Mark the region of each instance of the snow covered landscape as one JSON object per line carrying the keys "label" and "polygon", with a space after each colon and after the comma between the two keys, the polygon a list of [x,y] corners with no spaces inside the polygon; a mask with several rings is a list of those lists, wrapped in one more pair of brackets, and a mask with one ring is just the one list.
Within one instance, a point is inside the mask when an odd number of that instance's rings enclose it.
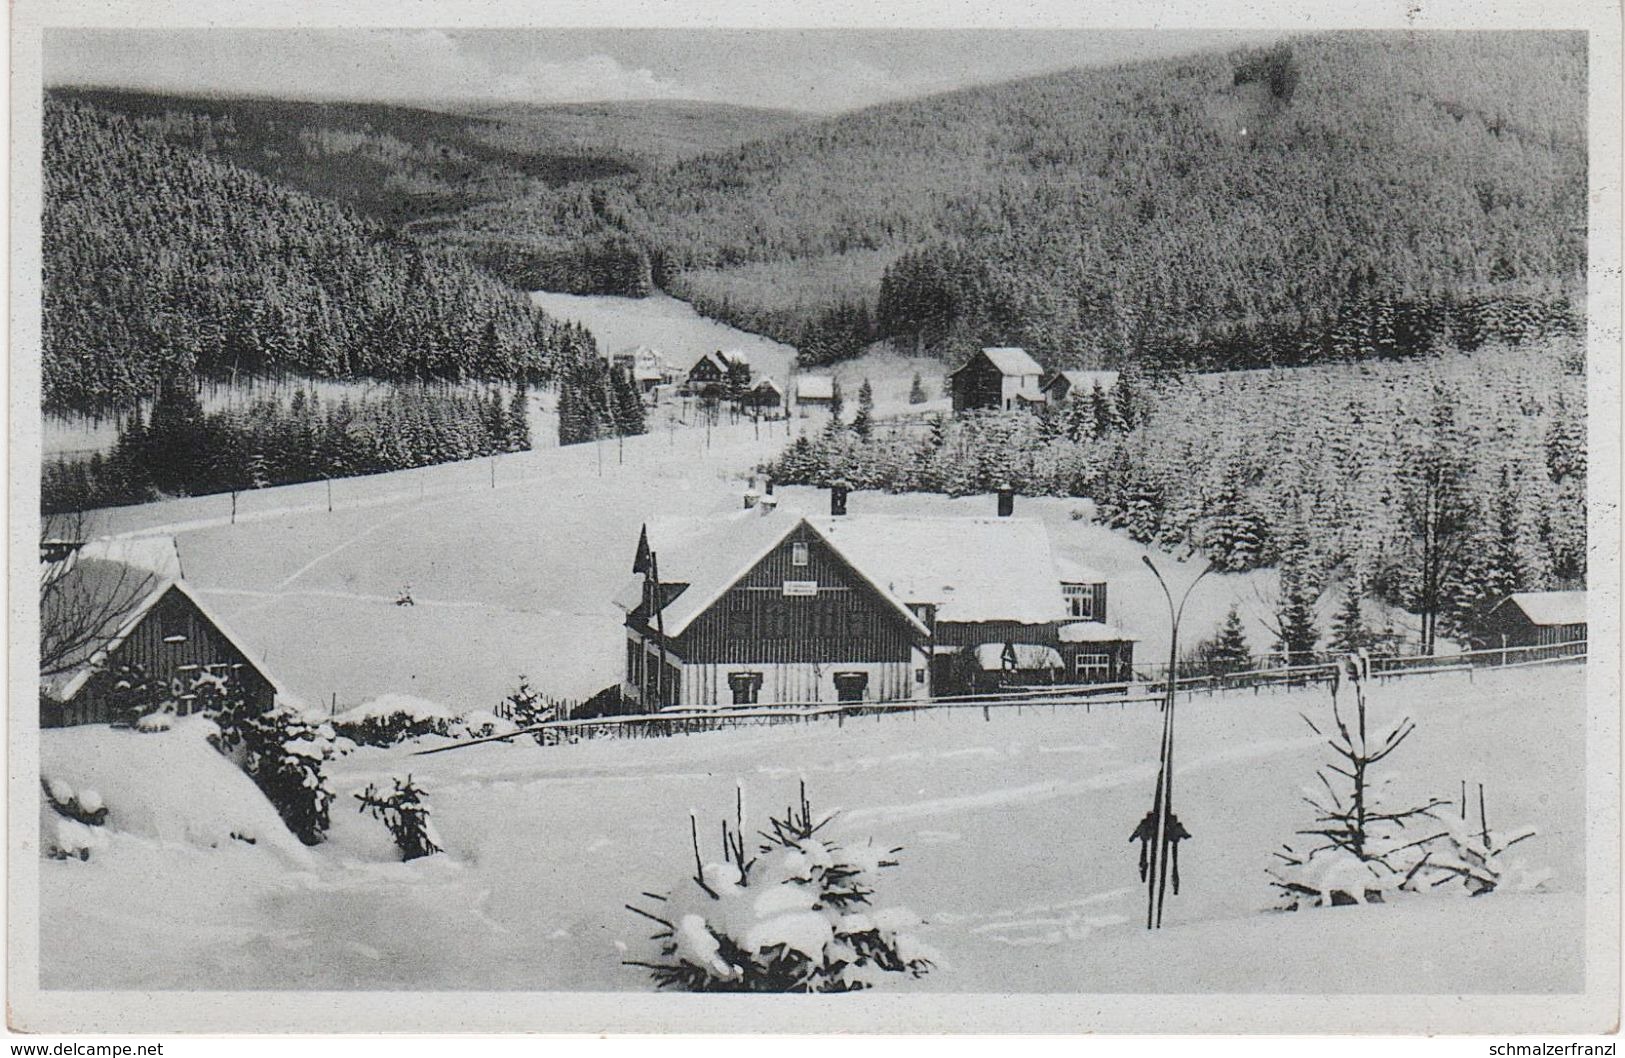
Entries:
{"label": "snow covered landscape", "polygon": [[437,1031],[699,1029],[766,1031],[842,1011],[813,1029],[1275,1031],[1282,1002],[1336,1030],[1482,1031],[1553,1011],[1586,1028],[1617,1003],[1617,566],[1613,418],[1618,366],[1595,349],[1598,276],[1619,274],[1586,243],[1595,163],[1585,110],[1603,38],[1578,29],[1443,33],[1407,14],[1404,31],[566,29],[157,29],[141,36],[52,24],[40,88],[15,119],[40,173],[41,310],[22,319],[24,422],[13,509],[38,507],[38,561],[14,547],[12,611],[26,665],[13,665],[10,1017],[23,1029],[121,1027],[123,1004],[149,998],[131,1025],[232,1027],[204,993],[246,993],[278,1029],[347,1031],[346,1011]]}
{"label": "snow covered landscape", "polygon": [[[1551,876],[1538,893],[1412,894],[1387,905],[1278,912],[1265,874],[1273,852],[1310,823],[1300,796],[1326,752],[1298,714],[1326,714],[1325,690],[1182,700],[1181,814],[1195,837],[1183,848],[1182,886],[1162,931],[1148,934],[1129,835],[1155,779],[1156,706],[974,709],[731,730],[653,740],[604,740],[541,748],[526,738],[413,757],[444,738],[352,752],[329,765],[336,799],[328,842],[308,849],[293,841],[253,786],[186,721],[159,735],[88,727],[44,732],[41,769],[51,780],[98,792],[108,807],[106,844],[88,860],[41,861],[42,986],[55,989],[648,989],[647,973],[621,961],[649,956],[651,924],[622,908],[645,890],[670,889],[692,871],[688,811],[698,813],[705,856],[720,859],[715,823],[733,817],[736,784],[744,790],[747,822],[784,809],[803,778],[815,810],[836,811],[834,839],[904,847],[884,882],[883,900],[918,917],[917,937],[942,957],[927,977],[884,983],[889,990],[1067,992],[1560,993],[1580,988],[1583,944],[1583,666],[1397,680],[1369,692],[1377,722],[1410,714],[1418,731],[1393,760],[1395,799],[1454,798],[1461,781],[1486,783],[1491,826],[1539,830],[1514,852]],[[406,773],[427,792],[446,854],[401,863],[382,824],[358,812],[352,792]]]}

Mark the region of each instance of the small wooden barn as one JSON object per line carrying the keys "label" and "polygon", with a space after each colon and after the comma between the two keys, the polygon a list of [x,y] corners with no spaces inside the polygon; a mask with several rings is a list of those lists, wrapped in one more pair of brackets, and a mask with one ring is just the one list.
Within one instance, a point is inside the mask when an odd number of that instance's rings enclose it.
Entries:
{"label": "small wooden barn", "polygon": [[835,393],[834,376],[818,374],[801,375],[796,382],[796,400],[798,405],[804,408],[829,408],[833,406]]}
{"label": "small wooden barn", "polygon": [[1119,373],[1114,371],[1063,370],[1054,373],[1042,386],[1042,391],[1049,403],[1054,404],[1063,403],[1075,396],[1088,397],[1097,385],[1103,390],[1110,391],[1115,384]]}
{"label": "small wooden barn", "polygon": [[1044,403],[1046,399],[1041,388],[1043,369],[1025,350],[1018,347],[988,347],[980,350],[948,376],[955,413],[972,410],[1012,410],[1035,407]]}
{"label": "small wooden barn", "polygon": [[[124,719],[133,681],[140,679],[149,689],[153,701],[169,702],[179,716],[194,711],[200,685],[230,678],[251,708],[270,709],[284,691],[244,645],[171,569],[155,569],[89,548],[43,574],[41,603],[42,667],[40,686],[41,725],[47,727],[109,722]],[[58,634],[67,636],[66,644],[51,641]]]}
{"label": "small wooden barn", "polygon": [[1588,627],[1585,590],[1513,593],[1492,608],[1484,621],[1484,648],[1542,646],[1582,642],[1587,639]]}
{"label": "small wooden barn", "polygon": [[777,415],[786,407],[786,396],[781,387],[770,377],[764,377],[743,394],[740,400],[741,408],[758,412],[764,415]]}

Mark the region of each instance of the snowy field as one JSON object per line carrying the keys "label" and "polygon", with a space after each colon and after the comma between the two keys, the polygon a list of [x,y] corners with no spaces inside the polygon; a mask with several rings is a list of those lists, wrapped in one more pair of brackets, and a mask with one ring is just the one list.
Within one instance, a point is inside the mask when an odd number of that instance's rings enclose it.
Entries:
{"label": "snowy field", "polygon": [[[1129,833],[1149,806],[1159,722],[1155,709],[964,711],[555,747],[493,744],[415,758],[408,747],[360,750],[329,765],[337,800],[330,842],[308,851],[282,836],[245,780],[186,729],[146,735],[89,727],[42,732],[42,764],[47,777],[98,793],[109,807],[108,842],[87,862],[41,860],[41,987],[48,989],[648,989],[646,977],[620,960],[647,954],[648,924],[621,908],[641,891],[669,889],[691,871],[687,811],[696,809],[709,836],[743,783],[749,822],[787,804],[804,776],[815,808],[840,811],[835,836],[904,846],[900,866],[886,873],[880,902],[911,908],[944,964],[922,979],[887,983],[909,992],[1545,993],[1582,987],[1584,668],[1567,667],[1406,680],[1373,691],[1376,722],[1408,712],[1420,727],[1394,759],[1396,801],[1455,795],[1461,780],[1486,783],[1491,826],[1539,828],[1517,851],[1554,874],[1545,893],[1413,897],[1385,906],[1275,913],[1265,875],[1271,852],[1309,820],[1299,795],[1327,754],[1296,714],[1326,712],[1325,691],[1203,698],[1181,705],[1177,812],[1195,836],[1182,850],[1183,893],[1169,897],[1166,928],[1148,935]],[[408,772],[428,791],[446,855],[395,863],[382,824],[357,813],[352,790]]]}
{"label": "snowy field", "polygon": [[[322,482],[262,490],[240,496],[237,524],[231,524],[229,496],[199,497],[113,510],[100,517],[102,531],[176,534],[186,578],[285,684],[307,702],[353,706],[390,692],[442,702],[457,709],[491,708],[526,674],[537,688],[559,697],[584,698],[619,678],[624,652],[619,613],[610,600],[627,578],[640,526],[650,516],[717,514],[738,509],[749,468],[774,456],[787,441],[782,423],[715,428],[683,431],[626,439],[623,456],[615,442],[544,450],[334,482],[331,514]],[[1197,575],[1195,566],[1148,550],[1083,518],[1087,501],[1021,498],[1016,516],[1043,518],[1058,552],[1109,577],[1112,619],[1140,635],[1139,658],[1161,661],[1167,650],[1166,604],[1139,556],[1152,552],[1177,589]],[[1184,624],[1186,638],[1211,634],[1233,600],[1241,605],[1255,649],[1265,648],[1272,573],[1210,577],[1191,598]],[[995,507],[993,496],[958,498],[861,492],[851,497],[851,514],[988,516]],[[780,489],[783,508],[827,513],[828,497],[817,489]],[[408,585],[415,606],[394,605]]]}

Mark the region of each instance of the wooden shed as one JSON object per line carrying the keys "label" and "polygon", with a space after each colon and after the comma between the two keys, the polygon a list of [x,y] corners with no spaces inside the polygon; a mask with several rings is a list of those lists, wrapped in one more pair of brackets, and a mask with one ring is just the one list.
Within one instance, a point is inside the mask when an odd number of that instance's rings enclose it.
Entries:
{"label": "wooden shed", "polygon": [[1585,590],[1513,593],[1491,608],[1484,622],[1485,641],[1480,645],[1485,648],[1540,646],[1585,642],[1588,634]]}
{"label": "wooden shed", "polygon": [[955,413],[972,410],[1011,410],[1035,407],[1044,403],[1046,399],[1041,389],[1042,368],[1025,350],[1018,347],[988,347],[980,350],[948,376]]}
{"label": "wooden shed", "polygon": [[283,690],[241,642],[179,577],[92,555],[69,560],[72,567],[56,572],[57,581],[41,600],[42,635],[87,612],[95,614],[95,626],[74,637],[73,644],[40,674],[41,725],[47,727],[110,722],[123,719],[131,678],[137,673],[152,690],[153,699],[170,702],[177,715],[192,712],[202,683],[228,678],[234,680],[250,707],[267,711]]}

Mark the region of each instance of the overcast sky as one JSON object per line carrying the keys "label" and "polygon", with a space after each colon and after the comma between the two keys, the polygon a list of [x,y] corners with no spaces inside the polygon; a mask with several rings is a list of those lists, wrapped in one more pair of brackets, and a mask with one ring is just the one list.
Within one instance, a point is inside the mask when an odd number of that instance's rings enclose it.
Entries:
{"label": "overcast sky", "polygon": [[690,99],[826,112],[1083,65],[1093,65],[1264,41],[1280,34],[1256,31],[1000,30],[523,30],[48,30],[44,41],[45,83],[91,85],[359,101],[426,102],[483,99],[540,103],[632,99]]}

